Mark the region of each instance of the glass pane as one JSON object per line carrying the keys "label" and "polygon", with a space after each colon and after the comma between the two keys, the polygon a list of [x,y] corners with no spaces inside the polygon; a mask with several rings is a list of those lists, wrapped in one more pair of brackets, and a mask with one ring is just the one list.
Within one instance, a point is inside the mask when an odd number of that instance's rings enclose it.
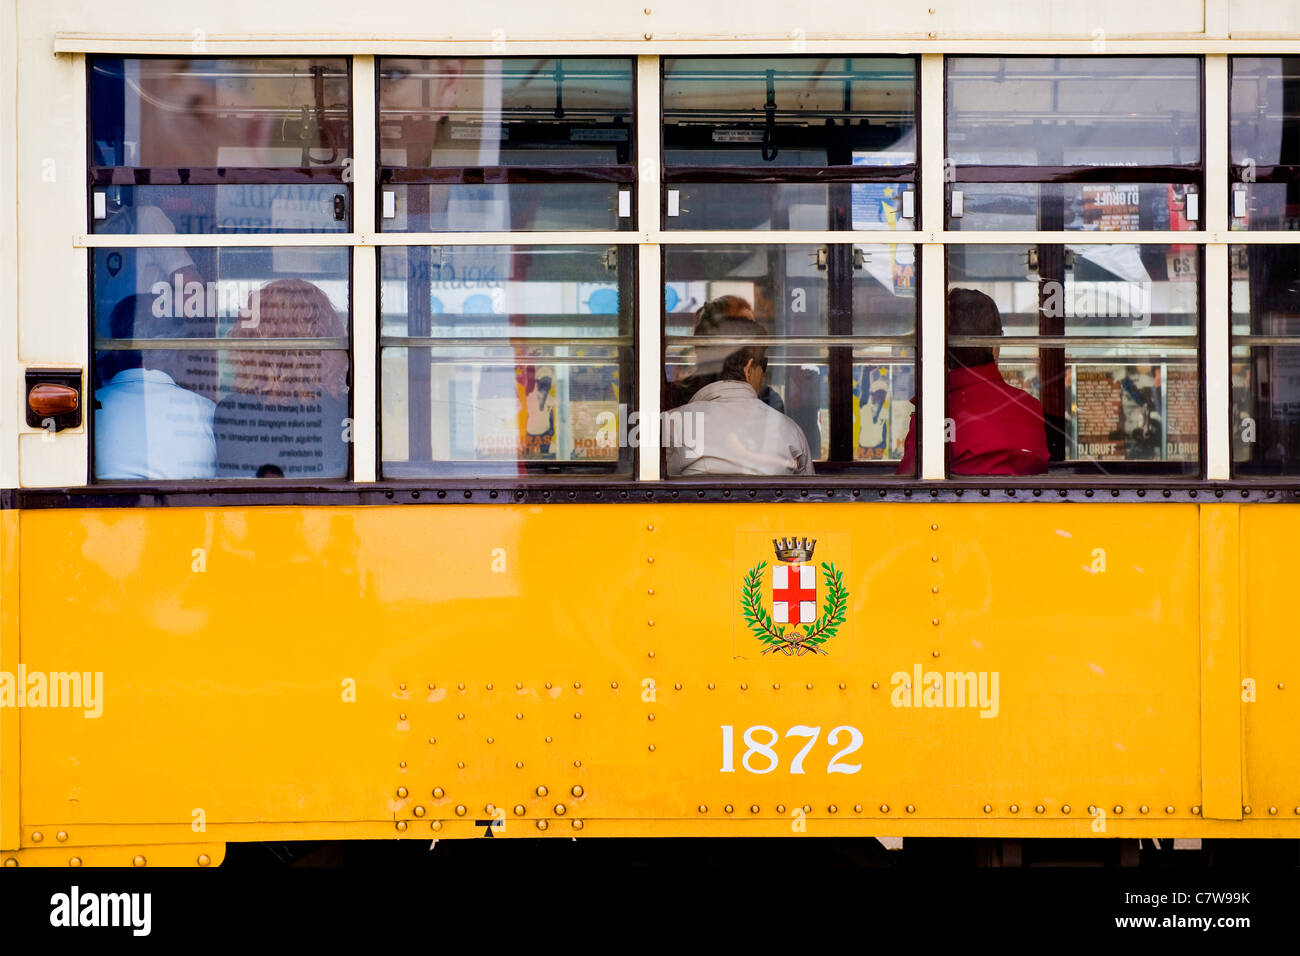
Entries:
{"label": "glass pane", "polygon": [[993,244],[948,247],[950,287],[971,288],[989,295],[998,306],[1004,335],[1169,336],[1196,336],[1198,327],[1200,251],[1196,245],[1142,244],[1011,245]]}
{"label": "glass pane", "polygon": [[632,395],[632,282],[635,247],[385,247],[381,252],[381,377],[384,474],[394,478],[454,474],[479,475],[588,471],[630,473],[637,432],[628,411]]}
{"label": "glass pane", "polygon": [[1300,183],[1266,183],[1256,182],[1247,184],[1233,183],[1233,191],[1244,191],[1246,196],[1246,215],[1241,217],[1232,216],[1230,226],[1234,229],[1291,231],[1300,229]]}
{"label": "glass pane", "polygon": [[955,57],[947,59],[947,156],[959,166],[982,165],[1060,166],[1065,165],[1164,165],[1200,162],[1201,121],[1200,63],[1196,57]]}
{"label": "glass pane", "polygon": [[812,474],[811,461],[822,471],[838,471],[858,463],[898,461],[914,388],[915,266],[912,245],[754,245],[669,246],[665,248],[665,408],[682,411],[687,433],[699,439],[699,448],[670,447],[666,461],[669,475]]}
{"label": "glass pane", "polygon": [[1294,475],[1300,472],[1300,245],[1264,246],[1232,246],[1231,306],[1233,322],[1233,471],[1239,475]]}
{"label": "glass pane", "polygon": [[1231,58],[1231,113],[1230,140],[1231,162],[1235,165],[1300,165],[1300,57],[1252,57],[1236,56]]}
{"label": "glass pane", "polygon": [[384,58],[378,60],[380,161],[386,167],[474,167],[564,165],[585,167],[632,163],[633,64],[631,59],[551,58]]}
{"label": "glass pane", "polygon": [[1088,184],[987,183],[962,182],[953,186],[963,193],[963,217],[948,219],[950,230],[1090,231],[1129,231],[1140,230],[1185,231],[1199,228],[1199,222],[1189,222],[1185,216],[1186,185],[1141,183]]}
{"label": "glass pane", "polygon": [[630,184],[604,183],[541,183],[500,185],[414,185],[400,184],[382,187],[393,194],[393,217],[380,220],[385,232],[444,232],[616,230],[633,228],[634,187]]}
{"label": "glass pane", "polygon": [[127,186],[93,187],[107,196],[107,218],[92,220],[92,231],[97,234],[133,235],[156,234],[191,234],[222,235],[287,232],[346,233],[350,224],[349,187],[339,184],[290,184],[238,185],[160,186]]}
{"label": "glass pane", "polygon": [[[350,434],[348,326],[349,296],[346,249],[190,249],[195,255],[170,286],[165,282],[139,292],[127,291],[95,321],[95,476],[101,480],[175,480],[223,477],[343,478],[347,473]],[[214,277],[206,283],[183,278],[200,267]],[[106,292],[98,262],[93,273],[98,297]],[[276,262],[274,252],[299,255]],[[144,250],[95,250],[111,254]]]}
{"label": "glass pane", "polygon": [[93,57],[91,61],[90,112],[92,165],[126,167],[281,167],[342,166],[351,153],[350,110],[351,84],[346,57],[136,58]]}
{"label": "glass pane", "polygon": [[678,192],[679,215],[664,218],[668,229],[769,230],[913,230],[916,219],[902,217],[902,193],[915,188],[909,183],[848,183],[824,184],[737,183],[679,183],[667,187]]}
{"label": "glass pane", "polygon": [[916,60],[909,57],[809,57],[777,58],[665,58],[663,70],[663,135],[668,165],[818,166],[893,165],[915,162]]}

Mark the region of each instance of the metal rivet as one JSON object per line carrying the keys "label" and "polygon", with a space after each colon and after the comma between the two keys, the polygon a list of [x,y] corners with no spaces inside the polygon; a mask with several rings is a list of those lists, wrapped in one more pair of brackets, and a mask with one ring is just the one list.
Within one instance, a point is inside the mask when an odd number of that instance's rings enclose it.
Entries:
{"label": "metal rivet", "polygon": [[682,684],[680,683],[675,683],[674,685],[674,689],[678,691],[682,690]]}
{"label": "metal rivet", "polygon": [[523,686],[522,682],[517,682],[515,686],[517,690],[522,690]]}
{"label": "metal rivet", "polygon": [[750,810],[751,814],[756,814],[760,812],[760,806],[756,805],[751,805]]}
{"label": "metal rivet", "polygon": [[1195,815],[1199,815],[1201,811],[1201,807],[1199,805],[1191,807],[1191,812]]}
{"label": "metal rivet", "polygon": [[807,691],[808,690],[812,690],[813,688],[813,684],[811,683],[806,683],[805,687]]}
{"label": "metal rivet", "polygon": [[513,812],[517,815],[522,815],[526,812],[526,808],[522,804],[514,805]]}
{"label": "metal rivet", "polygon": [[612,681],[610,687],[611,685],[611,689],[617,689],[618,687],[618,682],[616,681]]}
{"label": "metal rivet", "polygon": [[842,682],[838,684],[838,689],[842,690],[846,689],[846,683]]}
{"label": "metal rivet", "polygon": [[852,810],[856,813],[861,813],[863,809],[861,804],[855,804]]}
{"label": "metal rivet", "polygon": [[463,816],[467,813],[467,808],[463,805],[457,805],[455,809],[455,814],[459,816]]}
{"label": "metal rivet", "polygon": [[547,787],[543,785],[539,785],[535,791],[536,795],[540,797],[545,797],[548,793]]}
{"label": "metal rivet", "polygon": [[427,685],[427,689],[432,691],[432,690],[436,689],[436,684],[431,682]]}
{"label": "metal rivet", "polygon": [[399,716],[399,720],[404,721],[408,720],[407,719],[407,715],[404,713],[400,713]]}
{"label": "metal rivet", "polygon": [[544,684],[545,688],[549,690],[553,688],[553,687],[552,683],[548,681]]}
{"label": "metal rivet", "polygon": [[940,652],[938,650],[934,650],[933,652],[932,650],[932,657],[937,658],[940,656]]}
{"label": "metal rivet", "polygon": [[579,797],[583,796],[584,790],[580,785],[574,785],[571,789],[571,794],[575,797]]}
{"label": "metal rivet", "polygon": [[941,623],[940,622],[938,618],[933,618],[932,620],[932,624],[933,626],[937,626]]}
{"label": "metal rivet", "polygon": [[464,769],[466,764],[462,761],[458,761],[457,765],[458,769]]}
{"label": "metal rivet", "polygon": [[489,684],[486,684],[486,690],[489,691],[493,691],[495,686],[491,683],[487,683]]}
{"label": "metal rivet", "polygon": [[1016,804],[1011,804],[1009,808],[1010,812],[1014,814],[1019,812],[1019,806]]}
{"label": "metal rivet", "polygon": [[405,761],[400,761],[399,764],[399,769],[405,769],[407,766],[407,762]]}
{"label": "metal rivet", "polygon": [[[775,809],[778,814],[784,814],[786,808],[783,804],[778,804]],[[1300,812],[1300,808],[1298,808],[1296,812]]]}
{"label": "metal rivet", "polygon": [[712,682],[710,682],[707,686],[708,690],[712,690],[716,689],[716,684]]}
{"label": "metal rivet", "polygon": [[908,813],[915,813],[915,806],[910,804],[905,807],[905,811]]}
{"label": "metal rivet", "polygon": [[939,556],[937,555],[932,555],[931,560],[932,562],[936,562],[936,564],[939,560]]}
{"label": "metal rivet", "polygon": [[706,805],[700,804],[697,809],[700,814],[707,813],[707,809],[708,809]]}
{"label": "metal rivet", "polygon": [[572,827],[576,830],[579,830],[583,829],[584,824],[582,820],[578,819],[573,819],[571,822]]}
{"label": "metal rivet", "polygon": [[653,35],[653,34],[649,32],[645,32],[647,33],[644,33],[644,39],[648,41],[652,39]]}
{"label": "metal rivet", "polygon": [[34,831],[31,835],[31,841],[34,843],[38,843],[42,842],[44,838],[42,832],[38,831]]}
{"label": "metal rivet", "polygon": [[458,720],[461,720],[465,719],[465,714],[462,712],[457,715]]}
{"label": "metal rivet", "polygon": [[517,712],[515,716],[517,720],[520,720],[524,719],[524,714],[523,716],[522,712]]}
{"label": "metal rivet", "polygon": [[1061,808],[1061,812],[1064,814],[1068,814],[1071,812],[1071,808],[1069,804],[1064,804]]}
{"label": "metal rivet", "polygon": [[1276,815],[1278,809],[1274,806],[1271,806],[1268,811],[1270,815]]}
{"label": "metal rivet", "polygon": [[1165,808],[1166,814],[1171,814],[1175,812],[1174,806],[1168,804]]}
{"label": "metal rivet", "polygon": [[550,743],[554,740],[551,736],[547,736],[544,738],[546,743]]}
{"label": "metal rivet", "polygon": [[730,804],[724,805],[724,811],[729,814],[734,813],[734,806]]}
{"label": "metal rivet", "polygon": [[827,808],[829,813],[833,814],[837,813],[838,809],[837,805],[831,804]]}
{"label": "metal rivet", "polygon": [[1149,811],[1149,807],[1146,805],[1141,805],[1139,808],[1139,812],[1142,814],[1147,814]]}
{"label": "metal rivet", "polygon": [[879,682],[872,682],[872,686],[871,684],[872,689],[879,689]]}
{"label": "metal rivet", "polygon": [[803,807],[804,812],[807,813],[811,813],[812,809],[810,805],[805,804]]}
{"label": "metal rivet", "polygon": [[543,819],[539,819],[536,824],[538,830],[546,830],[549,825],[547,821]]}
{"label": "metal rivet", "polygon": [[440,831],[442,828],[442,822],[438,820],[433,820],[435,821],[431,821],[431,829],[434,831]]}
{"label": "metal rivet", "polygon": [[575,712],[574,714],[574,718],[577,719],[581,719],[582,716],[580,712]]}
{"label": "metal rivet", "polygon": [[1122,805],[1115,805],[1113,811],[1116,815],[1120,815],[1123,813],[1124,809]]}
{"label": "metal rivet", "polygon": [[60,842],[64,842],[68,839],[68,835],[66,831],[58,831],[56,834],[56,840]]}
{"label": "metal rivet", "polygon": [[428,738],[428,743],[432,745],[436,744],[436,738],[430,737],[432,738]]}
{"label": "metal rivet", "polygon": [[517,761],[515,765],[517,769],[521,769],[525,766],[524,765],[523,761]]}
{"label": "metal rivet", "polygon": [[1090,815],[1095,815],[1097,812],[1097,807],[1094,805],[1089,805],[1087,808],[1087,813]]}
{"label": "metal rivet", "polygon": [[937,531],[939,527],[937,523],[932,523],[930,527],[931,527],[931,530],[935,530]]}
{"label": "metal rivet", "polygon": [[654,721],[655,720],[655,716],[652,712],[647,715],[647,719],[650,721]]}
{"label": "metal rivet", "polygon": [[581,760],[575,760],[572,765],[576,768],[581,768],[582,764]]}
{"label": "metal rivet", "polygon": [[1249,815],[1253,812],[1251,806],[1247,805],[1243,807],[1243,812],[1245,815]]}
{"label": "metal rivet", "polygon": [[407,788],[403,787],[399,787],[397,790],[397,795],[399,799],[403,799],[407,797],[408,793]]}
{"label": "metal rivet", "polygon": [[983,806],[983,812],[987,814],[992,812],[992,806],[988,804]]}
{"label": "metal rivet", "polygon": [[655,658],[655,652],[652,650],[648,652],[648,657],[652,659]]}
{"label": "metal rivet", "polygon": [[464,691],[466,686],[464,683],[459,683],[457,688],[461,691]]}
{"label": "metal rivet", "polygon": [[1039,804],[1035,806],[1035,812],[1040,814],[1045,812],[1045,808],[1043,804]]}
{"label": "metal rivet", "polygon": [[494,738],[490,736],[486,738],[486,742],[489,744],[493,744],[494,742]]}
{"label": "metal rivet", "polygon": [[776,690],[780,690],[780,686],[779,682],[773,684],[773,689]]}
{"label": "metal rivet", "polygon": [[653,588],[648,588],[647,590],[647,594],[652,596],[655,592]]}
{"label": "metal rivet", "polygon": [[435,787],[432,791],[432,796],[436,799],[443,799],[445,792],[442,787]]}
{"label": "metal rivet", "polygon": [[889,806],[886,804],[882,804],[880,807],[880,813],[889,813]]}
{"label": "metal rivet", "polygon": [[744,691],[748,689],[748,684],[743,682],[740,684],[740,688],[743,692]]}
{"label": "metal rivet", "polygon": [[647,525],[647,530],[652,532],[655,530],[655,526],[651,524],[652,525]]}
{"label": "metal rivet", "polygon": [[940,590],[938,586],[932,586],[931,591],[931,592],[935,594],[939,593],[939,589]]}
{"label": "metal rivet", "polygon": [[650,752],[654,752],[656,750],[656,746],[654,744],[650,744],[649,746],[648,744],[648,749]]}
{"label": "metal rivet", "polygon": [[564,804],[556,804],[554,808],[554,812],[558,815],[563,816],[566,812],[566,808]]}
{"label": "metal rivet", "polygon": [[[82,858],[75,856],[69,859],[69,866],[73,868],[78,868],[82,866]],[[199,865],[208,865],[202,863]],[[6,864],[8,866],[8,860]]]}
{"label": "metal rivet", "polygon": [[648,621],[647,619],[647,625],[651,627],[653,627],[655,623],[653,619],[649,619]]}
{"label": "metal rivet", "polygon": [[425,813],[425,809],[421,806],[417,805],[413,810],[414,815],[417,817],[423,817]]}
{"label": "metal rivet", "polygon": [[1279,682],[1277,685],[1277,689],[1282,690],[1284,690],[1285,686],[1283,682]]}
{"label": "metal rivet", "polygon": [[654,562],[654,557],[652,556],[647,556],[647,563],[649,563],[653,564]]}
{"label": "metal rivet", "polygon": [[142,855],[135,855],[132,861],[133,866],[138,867],[142,867],[146,866],[147,862],[146,858]]}
{"label": "metal rivet", "polygon": [[399,690],[404,691],[407,689],[407,685],[404,683],[399,683]]}

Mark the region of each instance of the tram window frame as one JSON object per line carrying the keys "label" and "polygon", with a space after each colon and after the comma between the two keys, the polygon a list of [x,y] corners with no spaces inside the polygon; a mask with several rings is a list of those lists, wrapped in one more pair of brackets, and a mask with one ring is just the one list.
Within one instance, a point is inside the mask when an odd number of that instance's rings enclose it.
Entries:
{"label": "tram window frame", "polygon": [[[186,55],[113,53],[87,55],[85,76],[87,184],[85,206],[88,233],[93,233],[97,209],[96,188],[118,185],[270,186],[324,182],[345,192],[347,232],[331,233],[338,241],[296,246],[290,241],[273,241],[264,246],[242,242],[226,243],[219,234],[205,235],[202,243],[185,242],[173,247],[151,240],[159,234],[134,231],[118,235],[111,248],[126,249],[174,248],[286,250],[291,253],[296,249],[340,249],[347,265],[346,352],[347,422],[355,422],[355,268],[353,260],[356,194],[348,155],[340,165],[242,167],[221,165],[176,167],[125,165],[104,166],[95,164],[94,64],[105,61],[255,62],[341,60],[345,71],[346,121],[341,124],[348,137],[345,153],[354,154],[357,134],[354,94],[354,58],[351,54],[277,55]],[[301,484],[305,481],[330,486],[352,483],[356,468],[354,441],[344,439],[346,465],[343,476],[321,478],[272,476],[168,479],[105,479],[96,477],[95,437],[98,402],[94,400],[97,328],[95,271],[89,262],[85,274],[87,289],[87,353],[91,362],[89,376],[92,409],[88,417],[87,485],[110,488],[115,485],[254,487]],[[188,351],[236,352],[257,350],[269,339],[200,338],[183,346]],[[244,234],[291,240],[303,231],[252,228]],[[322,348],[290,350],[323,354],[339,349]],[[259,289],[280,278],[298,278],[278,275],[259,284]],[[302,146],[309,159],[311,147]],[[187,238],[195,233],[173,233]]]}
{"label": "tram window frame", "polygon": [[[1236,158],[1239,154],[1234,135],[1237,129],[1238,64],[1244,61],[1266,61],[1275,59],[1281,61],[1284,91],[1282,96],[1300,89],[1300,55],[1270,54],[1228,55],[1229,113],[1228,125],[1229,159],[1229,205],[1228,214],[1230,231],[1243,232],[1272,228],[1276,231],[1279,227],[1257,226],[1249,213],[1254,200],[1252,187],[1260,185],[1286,185],[1288,194],[1300,190],[1300,146],[1292,146],[1297,162],[1258,163],[1251,157],[1245,157],[1245,162],[1237,163]],[[1245,193],[1244,201],[1246,217],[1238,216],[1238,201],[1234,196],[1239,191]],[[1288,123],[1285,115],[1286,105],[1284,100],[1281,124],[1285,138],[1287,125],[1300,126],[1295,120]],[[1300,223],[1284,219],[1279,229],[1286,231],[1295,229]],[[1286,83],[1287,66],[1291,66],[1290,85]],[[1279,154],[1284,149],[1279,143]],[[1278,160],[1284,160],[1285,156],[1279,155]],[[1295,134],[1300,137],[1300,127]]]}
{"label": "tram window frame", "polygon": [[[510,261],[520,252],[570,249],[575,245],[597,250],[583,238],[593,233],[618,237],[606,249],[615,256],[619,324],[626,322],[630,330],[610,336],[572,337],[572,345],[614,348],[615,358],[600,363],[617,369],[620,413],[639,414],[637,344],[640,326],[639,277],[636,249],[638,169],[639,162],[637,58],[628,56],[555,55],[484,57],[443,56],[375,56],[376,183],[375,232],[386,236],[406,233],[422,240],[405,248],[458,248],[456,243],[438,240],[450,230],[385,229],[385,190],[394,186],[447,184],[538,187],[609,183],[628,195],[628,215],[616,208],[617,224],[612,230],[587,227],[557,230],[531,224],[521,229],[513,221],[504,228],[476,229],[476,248],[504,250]],[[562,64],[625,63],[628,86],[626,140],[617,148],[625,161],[602,163],[564,161],[544,164],[504,163],[495,166],[443,165],[416,167],[383,164],[382,130],[385,111],[381,84],[385,61],[454,61],[484,64],[551,63],[560,71]],[[411,439],[423,419],[408,412],[404,423],[392,420],[385,429],[384,394],[388,380],[383,369],[385,353],[417,348],[430,353],[441,347],[431,343],[408,345],[402,343],[439,337],[403,335],[383,334],[384,251],[402,247],[384,242],[377,247],[376,308],[376,473],[382,481],[405,483],[450,480],[480,482],[517,478],[546,482],[632,480],[637,474],[640,450],[619,440],[614,457],[594,461],[550,459],[511,458],[439,459],[431,456],[418,462],[385,460],[385,433],[404,428],[407,448],[424,447],[424,439]],[[483,349],[528,346],[529,336],[490,335],[481,338]],[[405,394],[423,391],[414,367],[408,360]],[[552,412],[553,444],[559,444],[559,404]],[[528,235],[539,231],[552,233],[545,241],[530,241]],[[539,356],[529,356],[521,367],[547,364]],[[465,365],[488,363],[468,355]],[[618,434],[626,434],[630,425],[620,420]],[[562,83],[556,79],[557,113]],[[556,358],[576,367],[572,356]],[[500,367],[511,363],[502,357]]]}
{"label": "tram window frame", "polygon": [[[912,64],[912,98],[913,162],[894,165],[854,164],[850,162],[829,162],[819,165],[781,165],[771,168],[750,164],[694,164],[668,161],[668,125],[665,119],[669,61],[751,61],[759,64],[771,59],[750,54],[702,55],[661,55],[659,73],[661,113],[660,154],[660,229],[665,232],[673,231],[670,194],[683,186],[760,185],[788,186],[805,185],[827,185],[829,190],[849,195],[855,186],[900,184],[911,188],[913,204],[912,228],[894,230],[902,243],[918,235],[924,225],[922,221],[921,144],[922,114],[921,91],[921,57],[916,54],[876,54],[863,52],[847,54],[796,54],[780,57],[781,61],[837,59],[896,60]],[[838,210],[834,194],[828,192],[826,231],[854,231],[852,201],[840,200]],[[723,230],[708,225],[701,227],[675,227],[704,232]],[[789,230],[756,228],[752,231],[776,234]],[[723,141],[722,149],[738,149],[740,144]],[[739,125],[740,116],[730,119],[730,125]],[[781,126],[772,126],[779,133]]]}

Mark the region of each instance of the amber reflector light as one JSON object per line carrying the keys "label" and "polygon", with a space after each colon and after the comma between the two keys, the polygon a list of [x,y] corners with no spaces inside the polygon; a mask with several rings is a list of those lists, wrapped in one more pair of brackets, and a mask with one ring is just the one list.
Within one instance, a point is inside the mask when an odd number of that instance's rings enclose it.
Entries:
{"label": "amber reflector light", "polygon": [[28,395],[28,406],[31,411],[42,418],[55,417],[76,411],[79,406],[79,391],[66,385],[41,384],[32,388]]}

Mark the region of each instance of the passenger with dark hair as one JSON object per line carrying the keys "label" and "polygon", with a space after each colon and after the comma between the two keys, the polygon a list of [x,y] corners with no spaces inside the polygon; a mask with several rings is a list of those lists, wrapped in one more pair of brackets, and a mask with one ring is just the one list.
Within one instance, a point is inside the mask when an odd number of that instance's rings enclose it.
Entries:
{"label": "passenger with dark hair", "polygon": [[[177,480],[215,477],[216,446],[213,428],[215,403],[176,384],[175,377],[187,353],[174,350],[133,348],[126,350],[100,350],[98,368],[105,382],[94,391],[99,408],[94,419],[95,477],[102,480]],[[123,341],[179,337],[176,319],[154,314],[149,295],[129,295],[115,305],[108,322],[112,340]]]}
{"label": "passenger with dark hair", "polygon": [[[1040,403],[1031,394],[1005,383],[997,366],[998,349],[986,346],[950,347],[947,352],[947,418],[951,420],[950,440],[945,443],[948,471],[955,475],[1030,475],[1046,473],[1049,461],[1043,410]],[[969,289],[951,289],[948,295],[948,332],[950,336],[1001,336],[1002,322],[995,302],[987,294]],[[904,456],[897,469],[899,474],[914,474],[916,467],[916,435],[914,414],[906,438]]]}
{"label": "passenger with dark hair", "polygon": [[[699,388],[691,401],[669,413],[667,470],[670,476],[715,475],[767,475],[814,474],[809,444],[799,425],[758,398],[767,369],[766,349],[760,344],[767,332],[751,318],[725,317],[709,321],[701,335],[734,340],[729,343],[696,346],[697,370],[710,375],[716,367],[717,379]],[[693,441],[683,442],[679,433],[695,436]]]}

